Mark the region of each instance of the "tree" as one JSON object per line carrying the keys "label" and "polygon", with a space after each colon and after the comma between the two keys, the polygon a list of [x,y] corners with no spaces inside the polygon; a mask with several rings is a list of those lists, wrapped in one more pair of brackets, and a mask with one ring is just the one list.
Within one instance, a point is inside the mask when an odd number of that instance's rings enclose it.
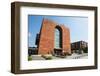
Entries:
{"label": "tree", "polygon": [[83,48],[84,53],[88,53],[88,47],[84,47],[86,48]]}

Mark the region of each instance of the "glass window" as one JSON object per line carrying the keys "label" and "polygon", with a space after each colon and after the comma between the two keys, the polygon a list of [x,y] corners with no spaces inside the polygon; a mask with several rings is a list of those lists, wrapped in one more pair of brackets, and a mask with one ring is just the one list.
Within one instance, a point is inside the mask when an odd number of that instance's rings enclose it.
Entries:
{"label": "glass window", "polygon": [[55,31],[55,48],[61,48],[61,44],[60,41],[61,43],[60,39],[61,41],[60,37],[61,33],[60,35],[60,30],[56,28]]}

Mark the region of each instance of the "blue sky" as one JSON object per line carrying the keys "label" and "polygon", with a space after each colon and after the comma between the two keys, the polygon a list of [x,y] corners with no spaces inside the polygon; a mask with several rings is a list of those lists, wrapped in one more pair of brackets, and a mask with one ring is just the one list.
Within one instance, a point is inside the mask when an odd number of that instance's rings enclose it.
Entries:
{"label": "blue sky", "polygon": [[70,29],[70,34],[71,42],[80,41],[81,40],[89,42],[88,41],[88,17],[80,17],[76,16],[78,17],[74,16],[49,16],[35,15],[29,15],[28,18],[28,45],[29,47],[33,47],[36,46],[35,43],[36,38],[36,34],[39,33],[41,26],[41,25],[43,18],[49,19],[54,21],[55,22],[59,24],[63,24]]}

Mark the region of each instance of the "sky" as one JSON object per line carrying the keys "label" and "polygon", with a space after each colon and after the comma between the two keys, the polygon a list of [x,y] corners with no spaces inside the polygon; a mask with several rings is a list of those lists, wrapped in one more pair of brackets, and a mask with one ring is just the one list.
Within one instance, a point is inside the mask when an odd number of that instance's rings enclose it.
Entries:
{"label": "sky", "polygon": [[31,47],[36,47],[35,42],[36,38],[36,34],[39,33],[41,26],[43,18],[47,19],[52,20],[57,23],[59,24],[63,24],[70,29],[70,35],[71,43],[74,42],[83,40],[81,41],[85,41],[88,42],[88,17],[84,17],[80,16],[82,17],[76,16],[50,16],[36,15],[28,15],[28,46]]}

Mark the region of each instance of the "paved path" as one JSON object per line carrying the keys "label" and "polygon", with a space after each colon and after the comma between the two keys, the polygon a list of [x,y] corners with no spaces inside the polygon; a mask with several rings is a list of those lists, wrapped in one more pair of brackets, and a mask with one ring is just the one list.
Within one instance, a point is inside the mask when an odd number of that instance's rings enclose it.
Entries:
{"label": "paved path", "polygon": [[[64,58],[63,58],[52,56],[52,60],[56,59],[54,60],[59,59],[87,59],[88,58],[88,54],[86,53],[82,54],[72,54],[71,56],[67,56]],[[32,60],[46,60],[42,57],[40,56],[42,55],[32,55]]]}
{"label": "paved path", "polygon": [[86,53],[82,54],[72,54],[71,56],[67,56],[67,59],[87,59],[88,58],[88,54]]}
{"label": "paved path", "polygon": [[32,55],[32,60],[46,60],[44,58],[39,55]]}

